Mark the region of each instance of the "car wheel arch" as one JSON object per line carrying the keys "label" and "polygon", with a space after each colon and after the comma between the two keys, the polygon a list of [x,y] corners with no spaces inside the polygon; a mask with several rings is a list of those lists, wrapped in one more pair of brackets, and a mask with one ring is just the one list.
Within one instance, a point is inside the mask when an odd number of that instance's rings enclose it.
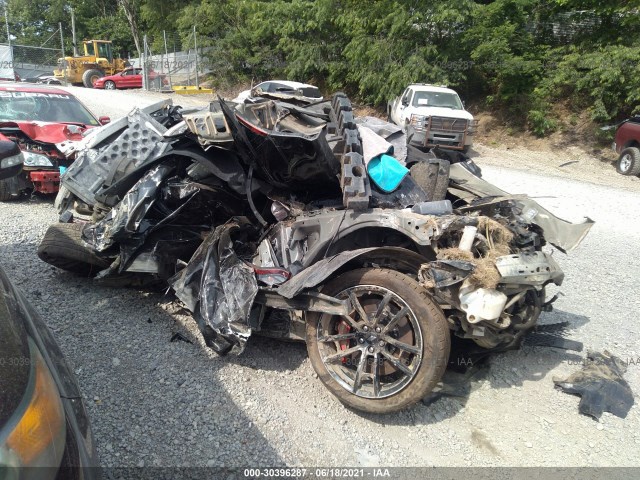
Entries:
{"label": "car wheel arch", "polygon": [[637,140],[633,139],[628,141],[622,146],[622,150],[623,149],[631,147],[640,148],[640,142]]}

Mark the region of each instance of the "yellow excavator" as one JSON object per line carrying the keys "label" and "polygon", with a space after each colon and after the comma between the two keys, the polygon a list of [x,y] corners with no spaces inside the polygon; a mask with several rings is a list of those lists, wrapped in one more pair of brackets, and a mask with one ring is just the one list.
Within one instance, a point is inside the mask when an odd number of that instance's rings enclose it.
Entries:
{"label": "yellow excavator", "polygon": [[83,85],[88,88],[92,88],[96,80],[107,75],[112,75],[120,72],[126,68],[128,64],[125,60],[118,58],[113,58],[112,42],[105,40],[83,40],[84,55],[80,56],[70,56],[58,59],[58,67],[53,72],[56,79],[63,83],[70,83],[76,85]]}

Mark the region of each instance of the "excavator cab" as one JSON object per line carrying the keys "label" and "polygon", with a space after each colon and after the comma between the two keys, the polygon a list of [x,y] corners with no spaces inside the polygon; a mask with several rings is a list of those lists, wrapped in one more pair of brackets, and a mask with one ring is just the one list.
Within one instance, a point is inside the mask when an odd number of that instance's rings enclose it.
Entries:
{"label": "excavator cab", "polygon": [[110,63],[114,62],[113,61],[112,42],[108,41],[96,40],[89,40],[83,42],[84,46],[85,56],[94,56],[98,59],[106,59]]}

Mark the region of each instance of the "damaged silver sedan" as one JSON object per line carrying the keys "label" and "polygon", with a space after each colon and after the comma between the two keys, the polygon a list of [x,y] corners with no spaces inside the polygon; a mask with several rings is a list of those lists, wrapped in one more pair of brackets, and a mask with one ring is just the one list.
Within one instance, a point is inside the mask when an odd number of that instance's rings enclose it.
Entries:
{"label": "damaged silver sedan", "polygon": [[[482,180],[475,164],[462,156],[455,163],[406,147],[406,139],[396,126],[376,119],[355,117],[347,96],[337,93],[331,100],[303,106],[268,99],[238,104],[218,100],[203,110],[188,112],[166,104],[132,112],[129,116],[94,131],[82,141],[65,147],[77,157],[62,179],[63,188],[57,200],[61,223],[51,226],[39,247],[38,256],[52,265],[92,277],[137,285],[155,281],[168,286],[192,313],[208,346],[220,354],[240,354],[252,333],[306,342],[312,366],[326,387],[347,406],[366,412],[385,413],[400,410],[422,399],[436,386],[448,364],[452,340],[488,352],[518,348],[550,302],[545,298],[545,286],[562,283],[563,273],[545,244],[566,252],[578,245],[593,223],[572,224],[559,219],[526,196],[509,194]],[[73,209],[75,204],[89,205],[92,214],[90,220]]]}

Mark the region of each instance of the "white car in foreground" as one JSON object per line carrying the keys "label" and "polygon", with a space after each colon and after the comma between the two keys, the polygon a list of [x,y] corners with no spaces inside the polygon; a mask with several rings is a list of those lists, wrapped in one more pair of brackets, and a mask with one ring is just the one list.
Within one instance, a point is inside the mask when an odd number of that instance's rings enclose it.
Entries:
{"label": "white car in foreground", "polygon": [[455,91],[446,87],[426,84],[411,84],[405,90],[403,94],[387,104],[389,120],[400,126],[407,133],[407,143],[420,148],[427,149],[437,147],[458,150],[466,152],[473,143],[473,135],[477,127],[477,121],[474,120],[473,115],[464,109],[464,105]]}

